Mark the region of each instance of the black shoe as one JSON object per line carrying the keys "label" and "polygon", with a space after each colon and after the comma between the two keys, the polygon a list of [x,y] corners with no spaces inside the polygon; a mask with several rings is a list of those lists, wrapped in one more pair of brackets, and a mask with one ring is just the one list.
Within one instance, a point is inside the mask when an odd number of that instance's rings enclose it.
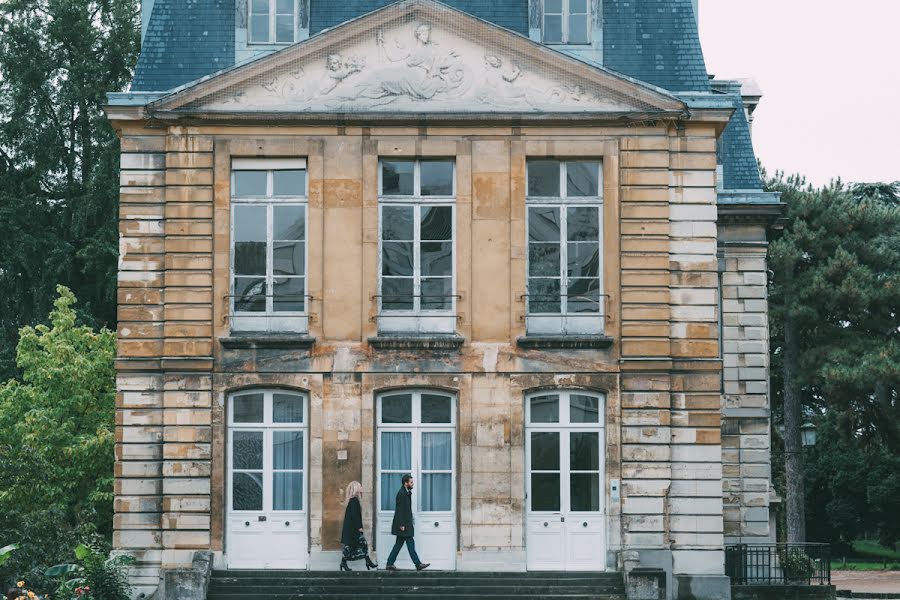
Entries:
{"label": "black shoe", "polygon": [[373,569],[377,569],[378,565],[378,564],[373,562],[369,557],[366,557],[365,562],[366,560],[366,566],[367,570]]}
{"label": "black shoe", "polygon": [[429,567],[431,563],[421,563],[417,565],[416,566],[416,570],[419,571],[423,570]]}
{"label": "black shoe", "polygon": [[342,560],[340,564],[340,571],[352,571],[348,565],[346,560]]}
{"label": "black shoe", "polygon": [[398,569],[393,565],[387,565],[385,569],[387,571],[397,571]]}

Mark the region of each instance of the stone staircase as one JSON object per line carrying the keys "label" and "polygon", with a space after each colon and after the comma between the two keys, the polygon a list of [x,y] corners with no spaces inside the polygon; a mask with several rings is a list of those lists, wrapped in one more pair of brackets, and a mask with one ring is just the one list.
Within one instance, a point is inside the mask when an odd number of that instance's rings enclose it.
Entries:
{"label": "stone staircase", "polygon": [[206,600],[234,600],[256,598],[265,598],[271,600],[409,599],[426,600],[475,599],[484,600],[521,600],[551,598],[578,600],[625,600],[625,592],[621,573],[580,573],[534,572],[524,573],[413,571],[386,572],[382,571],[324,572],[306,571],[235,570],[213,571]]}

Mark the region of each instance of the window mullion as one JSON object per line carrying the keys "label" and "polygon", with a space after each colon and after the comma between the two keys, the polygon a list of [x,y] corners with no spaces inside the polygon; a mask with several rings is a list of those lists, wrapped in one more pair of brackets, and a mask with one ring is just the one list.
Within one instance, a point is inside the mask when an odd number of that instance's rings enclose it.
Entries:
{"label": "window mullion", "polygon": [[266,263],[266,287],[265,291],[266,297],[266,313],[271,316],[274,312],[274,244],[273,240],[274,232],[274,207],[271,202],[266,204],[267,218]]}
{"label": "window mullion", "polygon": [[414,204],[414,235],[413,248],[414,252],[413,281],[414,285],[413,292],[414,297],[413,310],[417,315],[421,312],[421,256],[420,252],[421,240],[421,204]]}
{"label": "window mullion", "polygon": [[561,27],[562,31],[562,42],[567,44],[569,39],[568,24],[569,8],[568,4],[568,0],[562,0],[562,13],[561,17],[562,25]]}
{"label": "window mullion", "polygon": [[268,43],[276,43],[276,0],[269,0],[269,20]]}

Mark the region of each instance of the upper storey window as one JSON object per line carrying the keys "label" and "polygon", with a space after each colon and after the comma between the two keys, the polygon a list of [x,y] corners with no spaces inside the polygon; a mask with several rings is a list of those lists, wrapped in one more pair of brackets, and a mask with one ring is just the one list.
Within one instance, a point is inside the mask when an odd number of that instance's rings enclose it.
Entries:
{"label": "upper storey window", "polygon": [[379,188],[380,227],[379,304],[379,330],[387,332],[455,333],[454,258],[454,162],[450,160],[381,160]]}
{"label": "upper storey window", "polygon": [[255,44],[292,44],[295,40],[296,0],[249,0],[249,42]]}
{"label": "upper storey window", "polygon": [[306,291],[306,231],[307,189],[306,164],[304,159],[234,159],[232,167],[232,248],[231,324],[234,331],[306,332],[308,323],[308,305]]}
{"label": "upper storey window", "polygon": [[567,160],[533,159],[527,161],[527,227],[528,231],[527,284],[527,334],[599,334],[603,332],[603,317],[604,307],[602,261],[602,173],[600,160]]}
{"label": "upper storey window", "polygon": [[590,44],[589,27],[590,18],[589,0],[543,0],[543,42],[547,44]]}

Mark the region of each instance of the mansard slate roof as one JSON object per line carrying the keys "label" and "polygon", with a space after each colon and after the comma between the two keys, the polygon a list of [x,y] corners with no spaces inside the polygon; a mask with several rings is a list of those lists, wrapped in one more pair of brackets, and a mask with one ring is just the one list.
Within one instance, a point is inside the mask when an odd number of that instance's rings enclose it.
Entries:
{"label": "mansard slate roof", "polygon": [[[708,92],[710,88],[691,0],[603,0],[603,67],[674,92]],[[229,67],[235,63],[235,0],[156,0],[153,9],[131,87],[132,91],[166,91]],[[725,189],[760,189],[760,182],[748,126],[739,98],[735,96],[736,112],[719,141],[719,158],[723,165]],[[442,0],[445,4],[521,35],[529,36],[528,0]],[[390,4],[396,0],[310,0],[310,34],[314,35]]]}

